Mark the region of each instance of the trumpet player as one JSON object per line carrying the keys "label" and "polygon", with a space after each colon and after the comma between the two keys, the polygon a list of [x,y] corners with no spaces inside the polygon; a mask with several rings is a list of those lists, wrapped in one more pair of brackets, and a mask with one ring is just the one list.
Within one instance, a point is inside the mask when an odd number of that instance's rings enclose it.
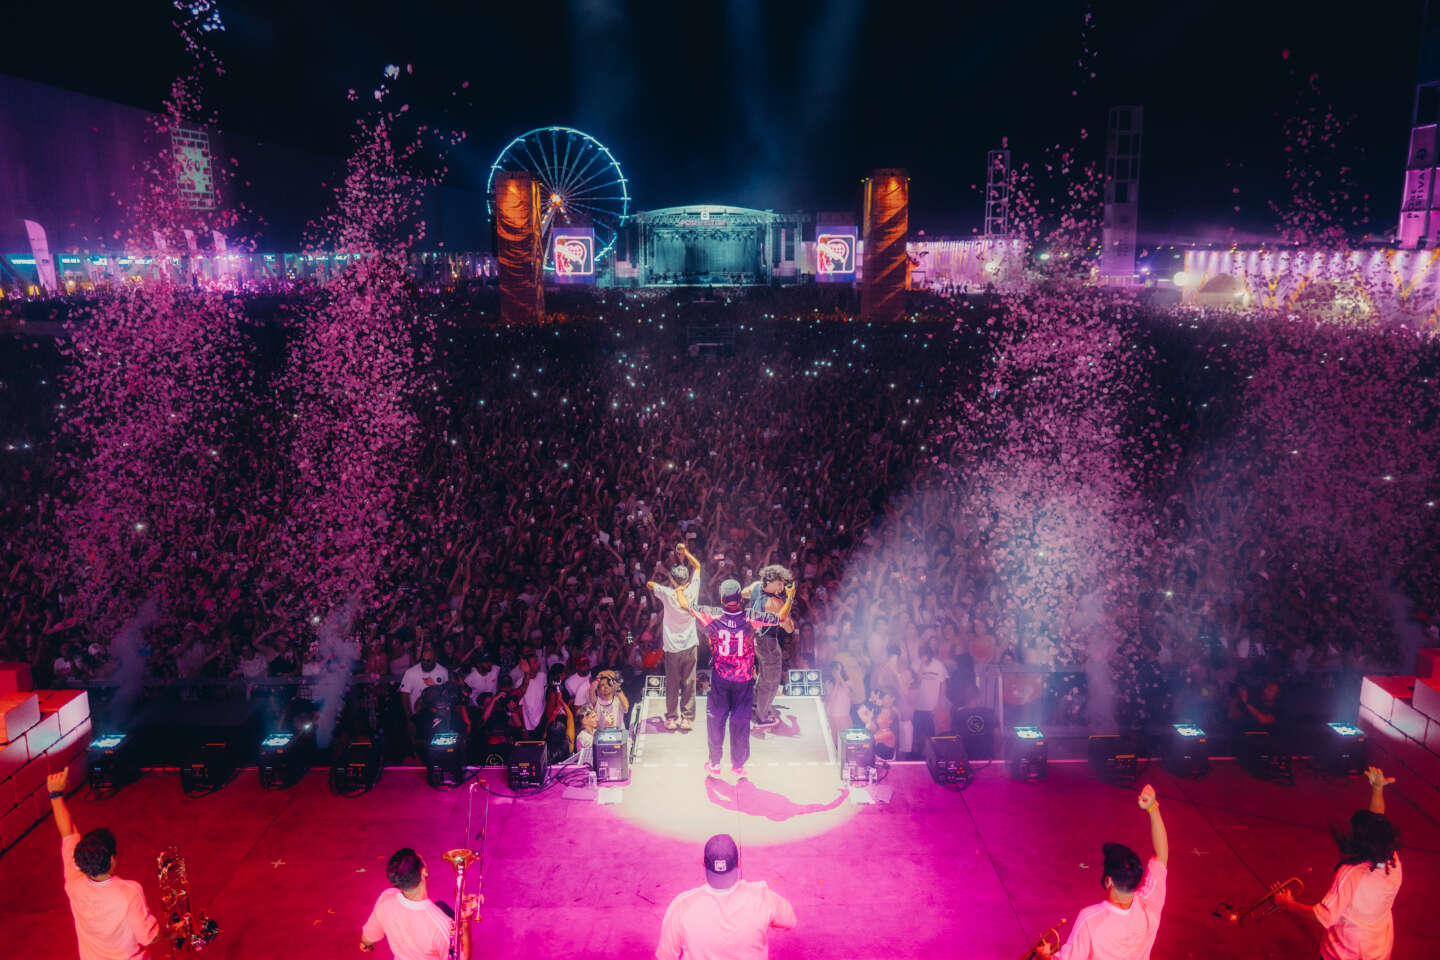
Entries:
{"label": "trumpet player", "polygon": [[[1149,960],[1157,934],[1166,895],[1168,854],[1168,837],[1153,787],[1146,784],[1138,799],[1138,806],[1149,815],[1153,855],[1143,870],[1138,854],[1123,844],[1108,842],[1103,845],[1102,885],[1107,895],[1104,901],[1084,908],[1077,917],[1068,940],[1055,956],[1062,960]],[[1042,944],[1035,952],[1041,957],[1051,957],[1051,947]]]}
{"label": "trumpet player", "polygon": [[460,960],[471,960],[471,938],[470,923],[479,904],[474,896],[466,896],[457,921],[447,906],[431,901],[427,891],[428,868],[417,852],[409,847],[398,850],[388,861],[386,875],[392,887],[381,893],[362,929],[360,949],[371,953],[382,939],[388,939],[396,960],[446,960],[455,923],[460,923],[459,935]]}
{"label": "trumpet player", "polygon": [[1381,769],[1371,766],[1365,771],[1371,794],[1368,808],[1352,814],[1349,831],[1333,830],[1341,855],[1331,886],[1319,903],[1311,905],[1296,901],[1288,889],[1275,894],[1275,903],[1289,912],[1315,920],[1324,930],[1320,953],[1326,960],[1390,960],[1394,938],[1392,905],[1402,881],[1402,870],[1397,851],[1399,839],[1397,830],[1385,815],[1384,788],[1395,781],[1385,777]]}
{"label": "trumpet player", "polygon": [[115,875],[116,847],[114,834],[107,828],[96,828],[81,835],[75,826],[64,798],[68,783],[67,770],[48,775],[47,786],[56,826],[61,838],[61,854],[65,890],[71,907],[81,960],[142,960],[149,957],[148,946],[156,941],[163,929],[147,907],[142,885]]}

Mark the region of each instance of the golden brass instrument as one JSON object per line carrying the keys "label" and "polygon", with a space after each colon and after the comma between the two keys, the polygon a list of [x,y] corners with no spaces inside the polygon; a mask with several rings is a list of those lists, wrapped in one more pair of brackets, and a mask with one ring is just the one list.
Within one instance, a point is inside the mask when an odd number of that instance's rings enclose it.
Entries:
{"label": "golden brass instrument", "polygon": [[[1061,918],[1054,927],[1050,928],[1041,935],[1024,956],[1023,960],[1036,960],[1041,957],[1053,955],[1060,945],[1059,929],[1068,922],[1068,918]],[[1046,953],[1041,953],[1042,948],[1046,948]]]}
{"label": "golden brass instrument", "polygon": [[1213,915],[1238,926],[1249,920],[1260,920],[1275,913],[1279,908],[1275,901],[1276,895],[1283,890],[1288,890],[1293,898],[1303,892],[1304,884],[1298,877],[1292,877],[1286,880],[1274,883],[1264,895],[1243,910],[1237,910],[1233,905],[1226,903],[1218,904]]}
{"label": "golden brass instrument", "polygon": [[[462,925],[471,919],[467,914],[465,887],[467,869],[480,861],[480,854],[473,850],[465,848],[458,848],[445,851],[443,857],[456,871],[456,898],[455,916],[450,940],[448,956],[451,960],[458,960],[461,956],[461,933]],[[478,920],[478,907],[474,918]],[[479,893],[475,902],[478,904]]]}
{"label": "golden brass instrument", "polygon": [[187,862],[172,845],[156,857],[161,902],[172,958],[179,952],[202,949],[219,933],[218,923],[201,912],[197,918],[191,907]]}
{"label": "golden brass instrument", "polygon": [[[461,956],[461,937],[462,925],[474,920],[479,921],[479,906],[484,900],[482,891],[484,876],[480,874],[476,895],[466,897],[465,888],[467,870],[481,862],[482,854],[465,846],[448,850],[441,856],[456,870],[455,916],[447,956],[451,960],[458,960]],[[484,783],[483,778],[478,778],[470,784],[467,806],[466,838],[470,837],[473,809],[473,800],[476,789]],[[481,829],[477,837],[483,850],[488,823],[489,793],[487,789]]]}

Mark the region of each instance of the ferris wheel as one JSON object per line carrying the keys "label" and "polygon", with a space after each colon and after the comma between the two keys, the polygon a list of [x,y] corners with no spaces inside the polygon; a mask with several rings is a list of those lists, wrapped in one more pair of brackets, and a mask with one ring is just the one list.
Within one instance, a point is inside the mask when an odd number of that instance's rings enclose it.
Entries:
{"label": "ferris wheel", "polygon": [[568,126],[539,127],[514,138],[492,163],[486,189],[488,210],[493,219],[493,181],[498,172],[529,172],[541,182],[542,241],[545,251],[545,271],[555,270],[551,236],[554,227],[593,227],[595,234],[595,261],[598,266],[613,250],[619,230],[627,218],[630,200],[625,176],[610,150],[590,135]]}

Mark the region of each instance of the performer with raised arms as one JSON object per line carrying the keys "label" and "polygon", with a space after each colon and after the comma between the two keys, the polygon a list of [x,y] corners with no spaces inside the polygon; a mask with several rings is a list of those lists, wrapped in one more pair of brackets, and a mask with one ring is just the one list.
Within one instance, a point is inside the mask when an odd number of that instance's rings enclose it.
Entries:
{"label": "performer with raised arms", "polygon": [[754,694],[755,630],[778,624],[789,616],[795,590],[793,584],[786,587],[784,605],[778,613],[765,612],[748,618],[743,609],[741,585],[733,579],[724,581],[720,587],[721,608],[692,607],[683,591],[676,591],[677,602],[706,628],[714,656],[714,667],[707,705],[708,761],[705,766],[708,775],[720,775],[726,724],[730,727],[732,769],[737,777],[744,777],[750,750],[750,726]]}

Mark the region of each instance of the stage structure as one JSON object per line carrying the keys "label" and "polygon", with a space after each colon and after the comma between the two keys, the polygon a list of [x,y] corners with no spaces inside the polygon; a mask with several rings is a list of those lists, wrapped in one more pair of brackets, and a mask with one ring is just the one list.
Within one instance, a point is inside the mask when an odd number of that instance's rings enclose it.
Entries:
{"label": "stage structure", "polygon": [[1440,250],[1406,250],[1367,248],[1346,251],[1287,247],[1276,249],[1191,250],[1185,253],[1184,270],[1172,279],[1186,303],[1204,306],[1259,306],[1274,310],[1304,302],[1309,312],[1341,319],[1362,319],[1432,330],[1440,319]]}
{"label": "stage structure", "polygon": [[702,204],[672,207],[636,213],[622,236],[615,272],[616,280],[644,286],[671,285],[696,286],[753,285],[797,277],[801,251],[800,234],[805,218],[801,215],[731,206]]}
{"label": "stage structure", "polygon": [[1110,109],[1108,116],[1106,146],[1107,151],[1102,233],[1101,282],[1105,284],[1127,286],[1135,282],[1135,256],[1138,225],[1138,204],[1143,108],[1136,106],[1117,106]]}
{"label": "stage structure", "polygon": [[862,316],[872,320],[899,321],[903,316],[910,263],[907,253],[909,177],[903,169],[879,169],[863,182],[863,277],[861,307]]}
{"label": "stage structure", "polygon": [[493,192],[491,200],[495,214],[497,258],[499,262],[501,317],[505,323],[536,323],[544,316],[544,297],[542,283],[540,182],[528,173],[504,171],[492,179]]}
{"label": "stage structure", "polygon": [[[628,181],[611,151],[589,134],[569,127],[553,126],[534,129],[510,141],[492,164],[486,194],[494,198],[496,179],[505,173],[521,172],[530,174],[541,186],[541,244],[544,251],[544,271],[556,271],[554,237],[559,233],[575,236],[575,228],[586,227],[593,229],[596,265],[605,265],[613,253],[617,236],[629,217]],[[491,214],[496,215],[492,199]]]}
{"label": "stage structure", "polygon": [[1011,189],[1010,164],[1010,151],[1006,149],[988,151],[987,159],[986,198],[983,236],[987,239],[996,239],[1008,236]]}
{"label": "stage structure", "polygon": [[1412,123],[1408,148],[1404,190],[1397,232],[1398,245],[1402,250],[1440,246],[1440,166],[1440,86],[1440,17],[1433,16],[1427,3],[1422,24],[1417,81],[1412,108]]}

